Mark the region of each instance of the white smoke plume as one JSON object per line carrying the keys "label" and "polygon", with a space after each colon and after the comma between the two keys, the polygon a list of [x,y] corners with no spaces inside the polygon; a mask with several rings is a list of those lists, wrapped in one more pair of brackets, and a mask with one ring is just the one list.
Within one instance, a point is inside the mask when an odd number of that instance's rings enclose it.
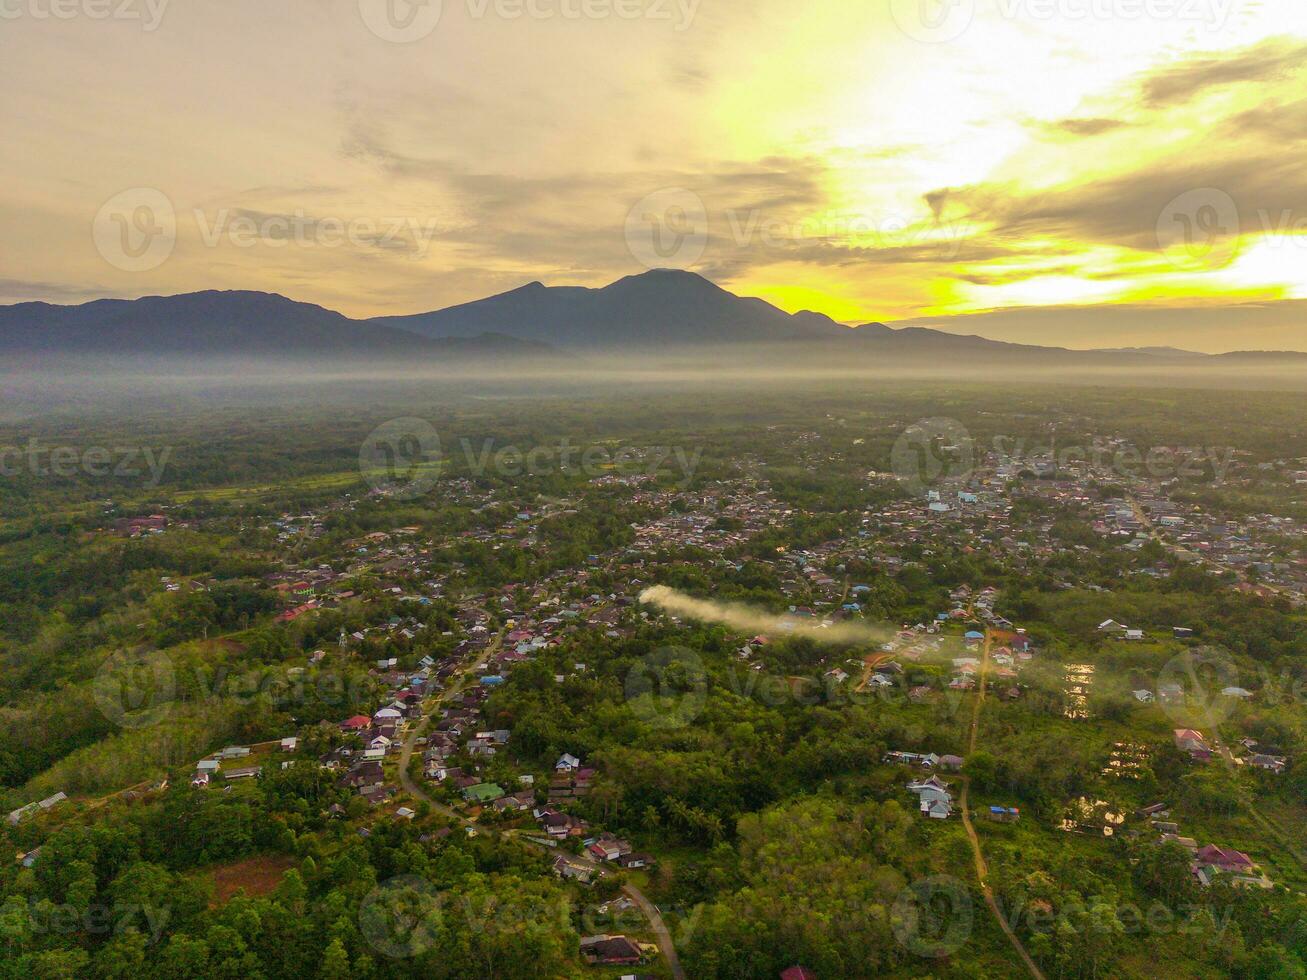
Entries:
{"label": "white smoke plume", "polygon": [[787,615],[778,616],[740,603],[722,603],[691,597],[665,586],[654,586],[643,591],[639,598],[641,603],[655,606],[672,615],[707,622],[723,624],[739,631],[773,635],[803,636],[816,642],[842,645],[881,644],[893,637],[898,629],[892,625],[857,622],[837,622],[826,624],[819,620]]}

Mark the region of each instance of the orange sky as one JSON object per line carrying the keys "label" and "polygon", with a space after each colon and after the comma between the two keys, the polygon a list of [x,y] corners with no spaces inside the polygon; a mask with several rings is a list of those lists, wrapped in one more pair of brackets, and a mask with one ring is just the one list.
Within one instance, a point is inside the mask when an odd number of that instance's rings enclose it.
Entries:
{"label": "orange sky", "polygon": [[837,0],[801,7],[770,0],[407,0],[226,0],[215,4],[129,0],[106,20],[89,0],[54,18],[48,0],[10,0],[0,25],[3,139],[0,143],[0,303],[39,299],[57,302],[214,288],[263,288],[358,315],[421,311],[464,301],[527,283],[600,285],[655,264],[691,268],[738,292],[856,323],[1020,310],[1026,313],[959,321],[951,328],[1064,346],[1307,347],[1298,325],[1307,290],[1307,181],[1300,163],[1307,130],[1307,5],[1237,0]]}

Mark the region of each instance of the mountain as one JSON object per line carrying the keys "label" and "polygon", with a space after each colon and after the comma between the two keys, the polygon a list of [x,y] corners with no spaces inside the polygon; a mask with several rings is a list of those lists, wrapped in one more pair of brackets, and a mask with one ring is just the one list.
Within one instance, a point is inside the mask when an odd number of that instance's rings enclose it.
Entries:
{"label": "mountain", "polygon": [[[787,313],[759,299],[739,297],[691,272],[657,270],[619,280],[603,288],[527,286],[470,303],[428,313],[355,320],[327,308],[263,292],[215,291],[133,300],[100,300],[73,307],[30,302],[0,309],[0,352],[45,359],[55,355],[94,357],[223,359],[256,362],[347,361],[354,366],[393,362],[417,369],[476,361],[516,371],[523,362],[550,370],[566,366],[584,370],[596,369],[604,355],[641,355],[638,365],[715,372],[743,368],[834,371],[891,370],[974,372],[980,368],[1071,371],[1162,370],[1224,366],[1241,370],[1301,364],[1307,355],[1243,352],[1215,356],[1162,347],[1086,351],[1004,342],[919,324],[845,326],[818,312]],[[942,322],[973,326],[975,316]]]}
{"label": "mountain", "polygon": [[[672,358],[689,355],[691,362],[721,368],[741,364],[812,368],[859,368],[893,366],[937,368],[951,361],[968,366],[984,363],[1059,364],[1066,366],[1156,366],[1166,360],[1160,351],[1089,352],[1009,343],[921,326],[890,327],[876,322],[850,328],[813,311],[789,314],[759,299],[740,297],[691,272],[655,270],[620,280],[603,288],[547,287],[537,282],[501,294],[435,312],[374,319],[372,323],[438,338],[466,337],[492,331],[561,348],[598,353],[640,353]],[[724,359],[710,362],[693,360],[710,356]]]}
{"label": "mountain", "polygon": [[99,300],[76,306],[26,303],[0,308],[0,351],[8,353],[135,356],[274,357],[301,358],[437,359],[443,356],[505,356],[540,352],[541,347],[507,336],[472,336],[451,340],[437,340],[379,324],[353,320],[331,310],[268,293],[241,291],[208,291],[167,297],[152,296],[134,300]]}
{"label": "mountain", "polygon": [[603,288],[547,287],[538,282],[498,295],[436,312],[372,320],[373,324],[410,331],[429,337],[465,337],[492,331],[556,346],[583,349],[659,349],[704,345],[715,346],[826,339],[849,330],[823,314],[807,312],[789,314],[761,300],[738,297],[696,274],[672,270],[657,270],[622,279]]}

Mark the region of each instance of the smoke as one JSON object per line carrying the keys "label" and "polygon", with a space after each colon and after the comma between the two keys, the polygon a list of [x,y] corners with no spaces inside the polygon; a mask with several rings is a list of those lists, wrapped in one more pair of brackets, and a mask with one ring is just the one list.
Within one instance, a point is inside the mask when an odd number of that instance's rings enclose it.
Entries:
{"label": "smoke", "polygon": [[896,634],[897,629],[889,625],[854,622],[840,622],[824,624],[820,621],[786,615],[776,616],[743,604],[715,602],[691,597],[664,586],[654,586],[643,591],[639,598],[641,603],[655,606],[670,614],[706,622],[719,623],[743,632],[802,636],[821,643],[848,645],[886,642]]}

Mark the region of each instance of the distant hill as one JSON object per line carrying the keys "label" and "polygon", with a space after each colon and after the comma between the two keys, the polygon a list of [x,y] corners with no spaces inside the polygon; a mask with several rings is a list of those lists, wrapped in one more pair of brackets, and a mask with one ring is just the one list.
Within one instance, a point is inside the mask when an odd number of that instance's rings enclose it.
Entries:
{"label": "distant hill", "polygon": [[[547,287],[537,282],[477,301],[429,313],[356,320],[322,307],[263,292],[215,291],[133,300],[100,300],[73,307],[32,302],[0,308],[0,354],[190,358],[211,361],[346,360],[353,364],[397,361],[417,370],[445,361],[481,360],[514,368],[521,359],[549,369],[564,365],[583,371],[617,356],[640,354],[640,367],[661,364],[697,371],[748,368],[823,370],[907,369],[969,373],[981,367],[1099,371],[1223,367],[1239,369],[1302,365],[1307,355],[1249,351],[1214,356],[1165,347],[1083,350],[1010,343],[918,325],[892,327],[876,322],[850,328],[816,312],[788,313],[759,299],[740,297],[691,272],[657,270],[619,280],[603,288]],[[957,325],[974,326],[976,317],[957,318]]]}
{"label": "distant hill", "polygon": [[541,352],[541,347],[505,335],[467,337],[456,340],[436,340],[380,324],[352,320],[332,310],[268,293],[240,291],[209,291],[166,297],[154,296],[133,300],[100,300],[76,306],[26,303],[0,308],[0,351],[8,353],[171,357],[176,356],[239,358],[253,357],[386,359],[521,355]]}
{"label": "distant hill", "polygon": [[537,282],[492,297],[430,313],[372,320],[374,324],[411,331],[429,337],[465,337],[491,331],[562,347],[593,349],[658,348],[824,339],[849,330],[827,316],[808,312],[789,314],[759,299],[741,298],[690,272],[658,270],[622,279],[604,288],[547,287]]}
{"label": "distant hill", "polygon": [[[1065,366],[1156,366],[1164,356],[1162,351],[1089,352],[1008,343],[916,326],[895,329],[878,322],[849,328],[822,314],[804,311],[792,315],[759,299],[740,297],[691,272],[655,270],[620,280],[604,288],[546,287],[538,281],[511,291],[435,312],[377,319],[371,323],[440,338],[466,337],[492,331],[561,348],[600,353],[631,352],[669,356],[697,350],[730,360],[719,365],[746,363],[811,368],[889,366],[935,367],[995,363],[1046,363]],[[1191,355],[1176,351],[1176,359]]]}

